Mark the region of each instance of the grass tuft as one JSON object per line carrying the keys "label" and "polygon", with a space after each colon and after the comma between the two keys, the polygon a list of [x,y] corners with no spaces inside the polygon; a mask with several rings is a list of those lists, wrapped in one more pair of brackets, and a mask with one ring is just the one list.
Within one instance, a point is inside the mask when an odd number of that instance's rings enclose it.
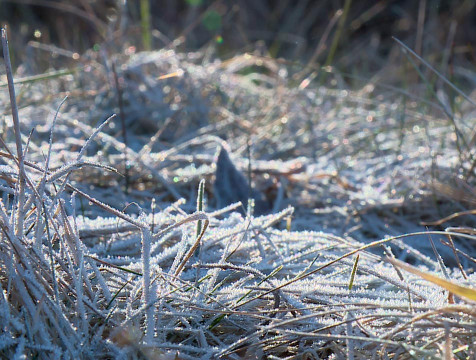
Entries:
{"label": "grass tuft", "polygon": [[[476,330],[474,257],[473,194],[472,177],[455,176],[471,169],[471,156],[460,157],[453,130],[440,104],[428,99],[423,113],[416,93],[386,88],[379,97],[370,83],[360,90],[348,89],[334,72],[335,88],[325,88],[310,80],[301,89],[293,84],[292,65],[260,55],[244,54],[225,61],[209,61],[210,53],[179,53],[172,49],[117,55],[121,95],[121,125],[110,114],[119,98],[110,88],[108,68],[97,53],[91,51],[82,71],[15,83],[9,63],[6,33],[2,31],[9,97],[0,98],[5,130],[1,135],[0,168],[0,358],[168,358],[172,359],[265,358],[389,358],[410,359],[469,358],[473,356]],[[273,212],[259,217],[244,211],[229,191],[244,193],[237,200],[248,200],[251,182],[265,204],[273,204]],[[253,167],[248,168],[248,181],[221,188],[204,188],[230,169],[243,175],[252,157],[246,148],[253,139]],[[233,155],[233,167],[216,169],[216,155],[221,148]],[[121,185],[128,161],[132,164],[126,194]],[[462,113],[453,119],[461,127],[469,118]],[[445,280],[432,274],[444,270]],[[383,245],[391,260],[380,252]],[[121,134],[127,126],[127,141]]]}

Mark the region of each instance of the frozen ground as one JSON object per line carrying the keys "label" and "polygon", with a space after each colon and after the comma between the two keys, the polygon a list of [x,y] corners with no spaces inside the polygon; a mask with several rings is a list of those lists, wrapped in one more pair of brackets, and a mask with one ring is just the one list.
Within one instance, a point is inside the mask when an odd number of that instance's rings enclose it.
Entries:
{"label": "frozen ground", "polygon": [[[445,290],[384,261],[386,256],[419,265],[423,270],[464,285],[474,285],[475,240],[471,230],[472,214],[426,228],[421,222],[433,222],[458,211],[467,211],[474,200],[471,150],[474,122],[469,112],[444,118],[441,103],[415,98],[405,91],[367,84],[359,91],[350,91],[336,74],[330,89],[291,76],[292,65],[244,54],[224,62],[209,60],[205,54],[179,54],[166,50],[116,59],[123,104],[121,108],[111,63],[99,61],[92,52],[73,73],[17,84],[17,93],[24,144],[28,143],[25,200],[20,201],[17,165],[3,148],[0,181],[2,200],[0,273],[3,295],[0,300],[1,354],[6,357],[73,358],[231,358],[433,358],[474,356],[475,313],[471,302],[450,296]],[[250,211],[236,204],[222,210],[239,189],[226,183],[214,187],[217,155],[224,146],[243,177],[253,179],[253,193],[268,205]],[[15,153],[10,104],[3,84],[1,134],[10,152]],[[199,180],[206,179],[204,209],[196,213]],[[70,94],[52,127],[55,111],[65,94]],[[95,133],[95,128],[113,113],[119,114]],[[451,226],[455,236],[434,232]],[[51,130],[53,134],[49,166],[46,170]],[[121,116],[127,129],[127,141],[123,138]],[[456,249],[441,242],[455,241]],[[358,269],[351,281],[354,264]],[[389,238],[415,232],[419,234]]]}

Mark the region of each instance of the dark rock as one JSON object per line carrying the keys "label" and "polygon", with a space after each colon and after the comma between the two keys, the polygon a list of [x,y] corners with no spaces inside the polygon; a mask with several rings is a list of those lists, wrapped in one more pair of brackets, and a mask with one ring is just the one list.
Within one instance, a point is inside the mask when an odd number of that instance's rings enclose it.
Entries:
{"label": "dark rock", "polygon": [[271,206],[262,193],[254,189],[251,189],[244,174],[237,169],[231,160],[227,151],[222,146],[216,164],[216,168],[214,188],[215,196],[217,200],[217,206],[220,208],[224,207],[239,201],[244,205],[238,210],[245,215],[248,204],[248,199],[253,198],[255,202],[254,214],[259,216],[270,212]]}

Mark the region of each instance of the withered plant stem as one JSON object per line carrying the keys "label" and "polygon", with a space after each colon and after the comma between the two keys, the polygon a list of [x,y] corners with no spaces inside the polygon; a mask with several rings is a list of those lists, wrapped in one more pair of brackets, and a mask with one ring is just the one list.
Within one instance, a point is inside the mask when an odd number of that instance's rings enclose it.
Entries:
{"label": "withered plant stem", "polygon": [[2,45],[6,71],[12,114],[14,131],[16,143],[19,171],[18,176],[19,181],[18,186],[18,196],[16,204],[16,218],[15,235],[21,238],[23,235],[23,221],[24,217],[23,214],[24,208],[23,210],[25,187],[25,180],[24,157],[22,146],[20,128],[20,124],[14,86],[13,76],[8,45],[8,41],[6,29],[2,27],[1,31]]}

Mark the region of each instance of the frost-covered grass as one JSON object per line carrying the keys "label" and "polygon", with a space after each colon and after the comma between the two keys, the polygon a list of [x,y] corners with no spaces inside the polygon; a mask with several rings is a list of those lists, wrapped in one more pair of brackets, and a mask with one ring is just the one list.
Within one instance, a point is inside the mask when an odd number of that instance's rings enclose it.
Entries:
{"label": "frost-covered grass", "polygon": [[[121,70],[125,120],[130,131],[125,142],[117,119],[109,117],[118,98],[107,66],[84,54],[86,67],[60,77],[17,86],[19,118],[15,117],[16,106],[8,100],[6,90],[0,102],[6,119],[2,125],[0,236],[0,355],[4,358],[230,359],[247,358],[265,359],[473,358],[475,353],[476,307],[470,299],[457,296],[387,261],[394,257],[417,264],[424,271],[464,286],[475,286],[474,261],[474,237],[469,228],[426,232],[420,220],[435,220],[454,211],[449,201],[442,202],[430,182],[447,180],[460,163],[461,155],[454,143],[452,124],[430,111],[422,113],[417,102],[403,94],[400,103],[376,97],[374,87],[360,90],[290,87],[286,66],[272,60],[243,55],[226,62],[209,62],[200,54],[178,54],[170,50],[138,54],[116,60],[125,62]],[[246,172],[248,140],[252,142],[252,172],[256,187],[272,202],[273,214],[254,217],[250,209],[241,216],[239,203],[224,209],[213,208],[219,201],[212,189],[215,155],[222,145],[232,149],[237,166]],[[196,203],[198,182],[203,178],[209,181],[200,192],[205,200]],[[264,70],[243,76],[240,71],[258,63]],[[127,195],[122,176],[127,165],[130,177]],[[70,92],[70,98],[60,105],[63,91]],[[462,115],[458,120],[466,127],[469,120]],[[34,126],[37,131],[25,137]]]}

